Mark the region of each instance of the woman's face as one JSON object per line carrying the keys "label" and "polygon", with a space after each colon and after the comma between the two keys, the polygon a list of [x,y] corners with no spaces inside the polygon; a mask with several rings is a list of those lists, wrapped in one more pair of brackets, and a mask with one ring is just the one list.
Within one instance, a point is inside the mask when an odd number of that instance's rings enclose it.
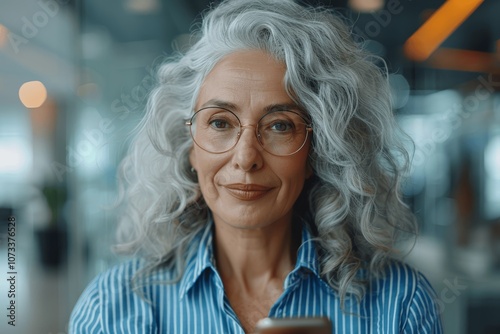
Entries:
{"label": "woman's face", "polygon": [[257,140],[254,127],[262,116],[272,107],[277,105],[296,106],[285,90],[284,83],[285,65],[262,51],[252,50],[233,53],[223,58],[207,76],[200,90],[196,105],[196,110],[209,106],[225,106],[237,115],[243,126],[252,125],[245,127],[237,144],[229,151],[217,154],[209,153],[194,144],[190,155],[190,162],[197,172],[202,194],[213,215],[216,224],[224,224],[243,229],[261,228],[275,224],[288,224],[291,220],[292,208],[303,188],[304,182],[312,173],[307,161],[310,144],[309,138],[301,150],[291,156],[275,156],[265,151]]}

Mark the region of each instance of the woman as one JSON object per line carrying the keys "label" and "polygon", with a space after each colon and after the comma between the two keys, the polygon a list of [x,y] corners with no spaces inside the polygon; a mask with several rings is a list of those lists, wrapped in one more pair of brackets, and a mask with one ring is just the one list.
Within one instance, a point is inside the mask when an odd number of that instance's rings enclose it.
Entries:
{"label": "woman", "polygon": [[398,235],[415,232],[414,219],[399,197],[399,183],[408,157],[398,140],[397,127],[392,115],[388,85],[385,75],[352,40],[347,27],[330,11],[303,7],[290,1],[259,0],[255,1],[225,1],[205,16],[198,42],[185,54],[169,60],[159,70],[157,87],[150,96],[146,115],[123,166],[124,200],[126,211],[121,223],[119,251],[137,255],[138,259],[115,267],[97,277],[84,292],[73,312],[70,327],[72,333],[252,333],[258,319],[268,317],[326,316],[331,319],[335,333],[441,333],[441,326],[430,285],[420,273],[391,258]]}

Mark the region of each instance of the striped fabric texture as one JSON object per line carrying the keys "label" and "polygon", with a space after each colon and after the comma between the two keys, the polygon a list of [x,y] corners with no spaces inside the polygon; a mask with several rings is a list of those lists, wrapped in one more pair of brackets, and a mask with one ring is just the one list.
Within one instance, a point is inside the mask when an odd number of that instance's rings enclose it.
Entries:
{"label": "striped fabric texture", "polygon": [[[144,287],[145,298],[132,291],[131,278],[141,265],[139,260],[127,262],[116,266],[96,277],[83,292],[71,315],[69,328],[71,334],[125,333],[129,334],[170,333],[206,334],[211,333],[244,333],[242,328],[224,293],[223,284],[214,265],[212,239],[212,229],[209,225],[196,240],[198,244],[197,250],[188,258],[186,271],[181,279],[175,284],[154,283]],[[433,289],[423,275],[405,264],[394,261],[387,269],[386,276],[371,281],[361,302],[349,299],[341,311],[339,295],[319,275],[318,261],[314,243],[308,230],[304,228],[295,268],[285,279],[283,293],[270,310],[268,317],[304,317],[325,316],[331,319],[335,334],[374,333],[386,334],[395,333],[442,333],[441,323]],[[153,275],[156,280],[170,280],[174,275],[165,269]]]}

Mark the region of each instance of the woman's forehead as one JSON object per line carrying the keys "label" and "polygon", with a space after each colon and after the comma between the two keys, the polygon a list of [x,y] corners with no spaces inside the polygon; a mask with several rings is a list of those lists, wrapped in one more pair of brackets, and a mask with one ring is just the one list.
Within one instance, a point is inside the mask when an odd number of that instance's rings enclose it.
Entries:
{"label": "woman's forehead", "polygon": [[235,111],[251,107],[259,109],[264,109],[271,105],[296,105],[288,94],[285,88],[284,80],[286,68],[283,63],[276,60],[271,56],[263,51],[255,50],[246,50],[237,52],[228,55],[218,62],[211,72],[207,75],[200,88],[195,108],[199,109],[210,104],[216,104]]}

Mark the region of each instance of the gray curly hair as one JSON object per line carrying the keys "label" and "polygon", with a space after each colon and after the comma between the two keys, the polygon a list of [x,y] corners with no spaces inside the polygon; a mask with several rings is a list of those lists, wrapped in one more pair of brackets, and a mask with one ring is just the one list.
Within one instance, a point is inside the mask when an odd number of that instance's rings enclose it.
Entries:
{"label": "gray curly hair", "polygon": [[386,70],[382,70],[374,63],[375,59],[354,42],[347,25],[332,10],[306,7],[290,1],[267,0],[225,1],[205,14],[196,43],[184,54],[175,55],[162,64],[158,71],[158,84],[149,97],[146,113],[138,128],[136,136],[121,166],[121,201],[125,209],[118,228],[118,251],[141,256],[147,262],[141,274],[148,274],[162,265],[176,271],[178,279],[182,276],[187,252],[194,237],[207,223],[210,213],[201,195],[197,181],[190,172],[189,153],[193,143],[184,122],[191,115],[202,81],[220,59],[231,53],[243,49],[262,49],[286,64],[285,85],[290,96],[308,112],[313,124],[312,147],[309,158],[314,174],[304,189],[298,202],[301,216],[306,217],[319,245],[322,277],[339,293],[343,304],[347,296],[363,297],[367,282],[358,274],[362,268],[372,275],[380,275],[394,251],[395,242],[401,234],[417,232],[413,216],[400,197],[399,186],[403,173],[408,166],[409,156],[402,143],[399,129],[392,114],[391,99]]}

